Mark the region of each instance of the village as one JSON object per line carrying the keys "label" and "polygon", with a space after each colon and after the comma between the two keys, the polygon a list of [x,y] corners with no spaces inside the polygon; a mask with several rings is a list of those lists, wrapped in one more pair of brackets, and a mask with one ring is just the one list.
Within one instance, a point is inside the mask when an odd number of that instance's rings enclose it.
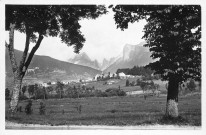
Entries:
{"label": "village", "polygon": [[[154,5],[148,4],[104,4],[103,5],[75,4],[70,3],[46,4],[4,4],[5,20],[5,49],[5,66],[4,70],[5,84],[5,129],[32,129],[25,125],[29,124],[34,129],[40,129],[39,127],[47,126],[51,129],[55,129],[51,126],[59,126],[59,130],[63,126],[79,125],[88,126],[107,126],[112,128],[115,126],[156,126],[175,125],[180,129],[183,127],[195,127],[192,129],[198,129],[203,127],[202,106],[204,106],[202,102],[202,38],[201,19],[203,6],[200,4],[189,5],[177,4]],[[8,123],[15,123],[26,124],[21,127],[9,126]]]}

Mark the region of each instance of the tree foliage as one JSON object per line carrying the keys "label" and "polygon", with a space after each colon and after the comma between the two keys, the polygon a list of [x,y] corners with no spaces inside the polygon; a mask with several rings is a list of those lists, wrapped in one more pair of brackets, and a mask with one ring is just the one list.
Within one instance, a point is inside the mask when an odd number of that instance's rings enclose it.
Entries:
{"label": "tree foliage", "polygon": [[22,88],[22,91],[23,95],[24,95],[27,89],[27,86],[24,85]]}
{"label": "tree foliage", "polygon": [[118,5],[112,8],[115,13],[114,18],[118,28],[125,29],[128,27],[128,23],[133,23],[142,19],[146,19],[147,23],[144,28],[144,34],[143,38],[145,39],[147,43],[145,46],[150,48],[150,50],[152,53],[151,57],[154,59],[158,58],[159,60],[149,64],[148,66],[158,74],[162,74],[161,75],[163,79],[168,80],[171,75],[175,75],[179,82],[184,81],[188,78],[193,78],[200,81],[201,75],[201,40],[200,42],[201,34],[201,9],[200,5]]}
{"label": "tree foliage", "polygon": [[57,37],[58,36],[60,37],[62,42],[66,43],[69,46],[74,45],[75,52],[79,52],[79,51],[83,46],[85,39],[82,34],[80,30],[81,26],[80,27],[79,21],[84,18],[90,18],[94,19],[98,17],[99,15],[104,14],[106,13],[106,9],[103,5],[98,6],[94,5],[6,5],[6,30],[9,30],[10,23],[14,23],[15,25],[15,29],[19,31],[24,33],[28,33],[31,40],[35,42],[37,38],[36,34],[47,36]]}
{"label": "tree foliage", "polygon": [[28,88],[28,92],[30,96],[34,94],[35,90],[35,85],[29,85]]}
{"label": "tree foliage", "polygon": [[[5,45],[8,49],[9,54],[13,72],[14,76],[14,87],[13,92],[10,103],[10,109],[13,114],[17,108],[19,97],[19,93],[21,90],[22,80],[28,68],[35,53],[39,47],[44,37],[50,36],[53,37],[60,37],[61,41],[69,46],[74,46],[74,52],[78,53],[83,46],[85,39],[83,35],[80,30],[81,26],[79,22],[82,19],[86,18],[90,18],[94,19],[103,14],[107,13],[105,6],[101,5],[100,6],[94,5],[5,5],[6,13],[5,31],[9,31],[9,43],[5,42]],[[25,47],[21,59],[19,63],[17,63],[14,51],[14,31],[16,30],[26,34],[26,38]],[[30,46],[30,42],[36,42],[30,53],[28,51]]]}

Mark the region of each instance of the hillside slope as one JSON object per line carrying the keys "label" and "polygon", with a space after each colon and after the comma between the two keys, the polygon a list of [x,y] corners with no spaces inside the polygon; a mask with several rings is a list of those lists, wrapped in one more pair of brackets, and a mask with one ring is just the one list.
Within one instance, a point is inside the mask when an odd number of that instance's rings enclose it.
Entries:
{"label": "hillside slope", "polygon": [[[61,61],[50,57],[46,56],[35,55],[32,60],[30,64],[29,68],[39,67],[41,73],[44,74],[45,72],[49,73],[48,72],[60,71],[64,71],[66,75],[70,76],[73,75],[83,75],[87,74],[87,75],[92,77],[101,72],[101,71],[85,66],[73,64],[68,62]],[[5,62],[6,68],[6,75],[8,76],[12,76],[12,70],[10,61],[9,57],[8,52],[9,51],[5,50],[6,54],[5,52],[6,64]],[[15,53],[17,61],[19,61],[22,55],[22,51],[16,50],[15,49]]]}

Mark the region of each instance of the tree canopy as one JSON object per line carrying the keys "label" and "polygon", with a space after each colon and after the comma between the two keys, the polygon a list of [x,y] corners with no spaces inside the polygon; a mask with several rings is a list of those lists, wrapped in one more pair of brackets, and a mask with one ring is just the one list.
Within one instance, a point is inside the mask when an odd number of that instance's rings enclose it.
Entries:
{"label": "tree canopy", "polygon": [[112,7],[115,14],[114,18],[118,28],[125,29],[128,27],[128,23],[133,23],[142,19],[146,19],[147,23],[144,28],[144,34],[143,38],[146,40],[147,44],[144,45],[149,48],[152,53],[151,57],[154,59],[158,58],[159,60],[149,64],[148,67],[151,67],[151,69],[156,71],[157,74],[161,74],[163,79],[168,80],[170,75],[176,75],[179,82],[186,80],[188,78],[193,78],[200,81],[201,75],[201,19],[201,9],[200,5],[119,5]]}
{"label": "tree canopy", "polygon": [[[35,53],[39,47],[44,37],[49,36],[55,37],[59,36],[62,42],[74,47],[74,52],[78,53],[83,46],[85,39],[83,35],[80,30],[81,26],[78,22],[82,19],[85,18],[89,19],[90,18],[94,19],[103,14],[107,13],[105,6],[101,5],[97,6],[98,5],[6,5],[5,10],[6,8],[6,15],[5,30],[9,30],[9,43],[5,42],[5,44],[8,49],[9,54],[13,72],[14,76],[14,86],[13,92],[10,103],[10,109],[13,114],[17,108],[19,97],[19,91],[21,90],[22,80]],[[26,34],[26,41],[25,46],[22,57],[18,65],[17,63],[14,51],[14,31],[16,30]],[[29,45],[30,47],[30,42],[35,42],[35,44],[28,56]]]}
{"label": "tree canopy", "polygon": [[62,42],[66,43],[69,46],[74,45],[75,52],[79,52],[79,51],[83,46],[84,41],[85,43],[85,39],[83,35],[80,30],[81,27],[79,23],[79,20],[85,18],[90,18],[94,19],[98,17],[98,16],[106,13],[107,12],[105,7],[101,5],[98,6],[94,5],[6,5],[6,30],[10,30],[10,23],[16,24],[15,25],[15,30],[28,34],[31,40],[31,41],[36,42],[37,38],[37,34],[44,36],[60,37]]}

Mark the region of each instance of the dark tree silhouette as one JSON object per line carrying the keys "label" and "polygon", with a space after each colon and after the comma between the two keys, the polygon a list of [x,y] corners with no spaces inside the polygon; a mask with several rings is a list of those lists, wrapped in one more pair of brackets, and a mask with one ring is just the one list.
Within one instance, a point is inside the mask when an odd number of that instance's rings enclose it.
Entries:
{"label": "dark tree silhouette", "polygon": [[[94,19],[103,14],[107,12],[105,7],[101,5],[100,6],[92,5],[6,5],[5,10],[6,8],[6,30],[9,31],[9,43],[4,42],[8,50],[11,62],[13,74],[14,74],[14,86],[10,104],[10,109],[12,113],[15,113],[18,102],[19,96],[19,91],[21,90],[22,80],[33,57],[35,53],[39,47],[42,41],[45,36],[60,37],[62,42],[70,46],[74,46],[74,52],[78,53],[83,46],[85,39],[82,34],[80,30],[80,26],[79,21],[84,18],[90,19]],[[18,65],[15,57],[14,48],[14,30],[22,32],[26,34],[26,39],[25,48],[22,57]],[[36,43],[29,54],[28,53],[30,42],[34,42]]]}
{"label": "dark tree silhouette", "polygon": [[5,90],[5,99],[8,100],[10,99],[10,91],[7,87]]}
{"label": "dark tree silhouette", "polygon": [[30,97],[34,94],[35,90],[35,85],[29,85],[28,88],[28,92]]}
{"label": "dark tree silhouette", "polygon": [[144,28],[144,34],[143,38],[145,39],[147,43],[145,46],[150,48],[150,50],[152,53],[151,57],[154,59],[158,58],[158,60],[152,63],[147,66],[154,70],[156,74],[160,74],[163,80],[169,80],[167,99],[166,111],[166,115],[172,117],[178,117],[178,109],[177,105],[178,99],[178,87],[179,83],[188,79],[188,78],[192,78],[196,80],[201,80],[201,40],[200,42],[201,34],[201,9],[200,5],[116,5],[114,8],[111,4],[110,8],[112,7],[115,13],[114,18],[118,28],[125,29],[128,27],[128,23],[133,23],[138,21],[142,19],[146,19],[147,23]]}
{"label": "dark tree silhouette", "polygon": [[27,86],[23,86],[22,89],[22,91],[23,95],[24,95],[27,89]]}
{"label": "dark tree silhouette", "polygon": [[126,82],[126,86],[129,86],[129,80],[127,78]]}
{"label": "dark tree silhouette", "polygon": [[57,82],[56,89],[58,94],[59,92],[59,98],[61,99],[62,98],[62,94],[64,86],[64,84],[62,82],[58,81]]}

